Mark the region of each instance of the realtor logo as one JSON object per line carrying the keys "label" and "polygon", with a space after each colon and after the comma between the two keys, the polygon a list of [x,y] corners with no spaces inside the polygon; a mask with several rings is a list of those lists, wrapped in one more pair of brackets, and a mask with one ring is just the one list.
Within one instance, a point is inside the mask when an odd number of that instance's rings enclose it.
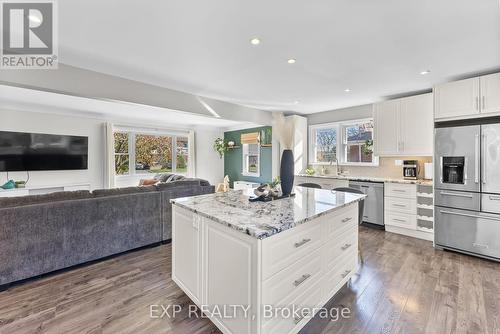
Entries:
{"label": "realtor logo", "polygon": [[54,0],[35,1],[9,0],[0,0],[2,25],[1,58],[1,68],[6,69],[53,69],[57,68],[57,43],[56,34],[57,30],[56,5]]}

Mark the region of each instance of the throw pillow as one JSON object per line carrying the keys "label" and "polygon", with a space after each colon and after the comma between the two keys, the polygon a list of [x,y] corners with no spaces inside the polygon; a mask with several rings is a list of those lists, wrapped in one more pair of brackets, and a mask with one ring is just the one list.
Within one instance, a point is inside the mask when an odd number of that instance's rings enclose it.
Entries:
{"label": "throw pillow", "polygon": [[153,178],[154,179],[145,179],[141,180],[141,183],[140,184],[144,186],[153,185],[159,182],[159,181]]}

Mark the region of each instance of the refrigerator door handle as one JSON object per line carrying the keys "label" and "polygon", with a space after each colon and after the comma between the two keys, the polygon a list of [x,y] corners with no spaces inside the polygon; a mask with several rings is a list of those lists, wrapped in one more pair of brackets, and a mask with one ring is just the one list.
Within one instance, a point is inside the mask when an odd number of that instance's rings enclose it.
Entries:
{"label": "refrigerator door handle", "polygon": [[484,183],[485,185],[487,181],[486,176],[487,155],[486,149],[487,143],[487,136],[485,135],[483,135],[482,142],[482,174],[481,176],[483,185]]}
{"label": "refrigerator door handle", "polygon": [[474,179],[476,184],[479,183],[479,177],[480,165],[480,161],[479,157],[480,147],[479,134],[476,134],[475,137],[475,175]]}
{"label": "refrigerator door handle", "polygon": [[493,217],[489,216],[482,216],[470,214],[455,212],[444,210],[440,210],[440,213],[443,214],[455,215],[460,216],[473,218],[480,219],[484,219],[496,221],[500,221],[500,218]]}
{"label": "refrigerator door handle", "polygon": [[439,172],[440,176],[439,174],[440,178],[440,183],[443,184],[443,156],[441,156],[440,159],[440,174]]}
{"label": "refrigerator door handle", "polygon": [[440,194],[446,196],[453,196],[458,197],[473,198],[473,195],[471,194],[452,193],[444,191],[441,191]]}

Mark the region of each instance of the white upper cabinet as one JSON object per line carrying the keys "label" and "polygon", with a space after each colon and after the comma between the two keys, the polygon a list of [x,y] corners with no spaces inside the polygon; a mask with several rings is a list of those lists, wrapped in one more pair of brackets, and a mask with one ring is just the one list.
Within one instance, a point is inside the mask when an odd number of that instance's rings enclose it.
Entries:
{"label": "white upper cabinet", "polygon": [[500,73],[499,73],[442,84],[434,87],[435,119],[439,120],[460,119],[495,115],[500,115]]}
{"label": "white upper cabinet", "polygon": [[374,153],[376,156],[393,155],[397,155],[400,146],[399,135],[399,125],[398,127],[399,120],[400,100],[393,100],[374,104],[374,132],[375,136],[374,145]]}
{"label": "white upper cabinet", "polygon": [[500,73],[495,73],[497,74],[493,74],[480,77],[481,108],[481,114],[500,113]]}
{"label": "white upper cabinet", "polygon": [[406,156],[410,155],[431,156],[433,151],[433,102],[432,93],[378,103],[374,105],[374,130],[375,136],[374,147],[375,155],[380,156]]}
{"label": "white upper cabinet", "polygon": [[434,127],[433,114],[433,100],[432,93],[401,99],[400,124],[400,149],[405,155],[428,156],[433,156],[433,131]]}
{"label": "white upper cabinet", "polygon": [[479,78],[472,78],[448,83],[436,86],[434,89],[435,107],[435,118],[452,118],[479,114],[480,110],[479,91]]}

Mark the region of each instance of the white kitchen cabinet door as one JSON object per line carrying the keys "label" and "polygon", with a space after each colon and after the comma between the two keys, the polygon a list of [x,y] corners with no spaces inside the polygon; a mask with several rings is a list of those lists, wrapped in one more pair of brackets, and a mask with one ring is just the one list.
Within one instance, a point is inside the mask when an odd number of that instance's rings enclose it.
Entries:
{"label": "white kitchen cabinet door", "polygon": [[397,155],[399,150],[400,143],[399,136],[399,118],[400,100],[393,100],[374,104],[374,131],[375,135],[374,146],[374,153],[376,156],[393,155]]}
{"label": "white kitchen cabinet door", "polygon": [[[215,307],[242,305],[250,308],[249,313],[258,314],[257,300],[259,280],[258,251],[258,239],[249,236],[208,219],[203,218],[204,225],[203,272],[204,291],[202,300],[204,305],[208,305],[211,310]],[[225,333],[257,333],[258,320],[250,316],[244,317],[243,310],[238,309],[234,317],[221,318],[216,314],[209,320],[218,323],[226,329]]]}
{"label": "white kitchen cabinet door", "polygon": [[481,114],[500,113],[500,73],[495,73],[497,74],[493,74],[480,77],[481,107]]}
{"label": "white kitchen cabinet door", "polygon": [[480,111],[479,82],[479,78],[473,78],[442,84],[434,87],[435,111],[435,119],[455,118],[458,117],[478,115]]}
{"label": "white kitchen cabinet door", "polygon": [[185,289],[186,292],[193,301],[198,304],[200,303],[201,273],[200,250],[200,228],[201,218],[188,211],[174,207],[172,233],[173,252],[172,256],[173,266],[173,270],[172,274],[174,281]]}
{"label": "white kitchen cabinet door", "polygon": [[400,121],[400,154],[411,156],[432,156],[433,152],[433,130],[434,126],[433,111],[433,100],[432,93],[403,98],[401,102]]}

